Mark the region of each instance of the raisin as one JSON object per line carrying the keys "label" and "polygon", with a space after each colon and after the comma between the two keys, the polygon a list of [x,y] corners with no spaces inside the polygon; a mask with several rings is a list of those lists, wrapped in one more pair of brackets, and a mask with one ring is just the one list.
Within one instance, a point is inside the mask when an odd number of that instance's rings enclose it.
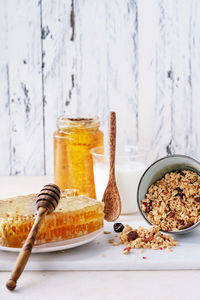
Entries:
{"label": "raisin", "polygon": [[195,200],[196,202],[200,203],[200,197],[196,197]]}
{"label": "raisin", "polygon": [[192,180],[194,181],[190,181],[190,184],[195,184],[193,183],[197,182],[197,179]]}
{"label": "raisin", "polygon": [[137,231],[130,231],[127,235],[128,241],[132,241],[138,238],[139,237]]}
{"label": "raisin", "polygon": [[124,227],[125,226],[121,223],[115,223],[113,226],[115,232],[119,233],[123,231]]}
{"label": "raisin", "polygon": [[167,215],[169,218],[173,218],[175,216],[175,212],[173,211],[172,211]]}
{"label": "raisin", "polygon": [[152,205],[153,201],[151,200],[148,201],[150,202],[146,202],[145,209],[145,213],[149,213],[152,209]]}
{"label": "raisin", "polygon": [[184,220],[180,220],[179,219],[180,225],[184,225],[184,223],[185,225]]}
{"label": "raisin", "polygon": [[183,193],[178,193],[175,195],[176,197],[179,196],[182,200],[185,195],[184,193]]}
{"label": "raisin", "polygon": [[179,170],[176,172],[182,176],[185,176],[185,173],[183,171]]}
{"label": "raisin", "polygon": [[183,192],[184,191],[180,188],[178,186],[175,190],[178,192],[175,196],[175,197],[179,196],[182,200],[185,195]]}
{"label": "raisin", "polygon": [[184,191],[180,188],[178,187],[174,190],[177,190],[178,193],[182,193]]}
{"label": "raisin", "polygon": [[151,210],[150,206],[147,206],[145,210],[145,213],[149,213]]}

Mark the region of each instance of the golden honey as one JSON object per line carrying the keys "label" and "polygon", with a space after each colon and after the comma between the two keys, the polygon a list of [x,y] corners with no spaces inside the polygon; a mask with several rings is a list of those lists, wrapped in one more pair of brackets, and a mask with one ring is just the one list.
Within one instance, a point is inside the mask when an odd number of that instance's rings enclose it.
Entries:
{"label": "golden honey", "polygon": [[57,119],[57,130],[54,134],[54,171],[55,183],[59,186],[61,190],[66,189],[77,189],[80,194],[96,199],[93,170],[93,165],[92,156],[90,152],[91,149],[103,145],[103,133],[99,129],[100,123],[98,118],[71,118],[63,116]]}
{"label": "golden honey", "polygon": [[[103,209],[103,203],[85,196],[69,196],[68,192],[63,191],[61,194],[61,198],[58,206],[55,211],[45,217],[36,238],[35,245],[38,245],[51,242],[56,242],[81,236],[90,233],[103,227],[104,218]],[[22,246],[28,235],[34,222],[36,215],[36,205],[35,201],[38,194],[33,194],[25,196],[20,196],[3,200],[0,200],[0,246],[14,247],[18,248]]]}

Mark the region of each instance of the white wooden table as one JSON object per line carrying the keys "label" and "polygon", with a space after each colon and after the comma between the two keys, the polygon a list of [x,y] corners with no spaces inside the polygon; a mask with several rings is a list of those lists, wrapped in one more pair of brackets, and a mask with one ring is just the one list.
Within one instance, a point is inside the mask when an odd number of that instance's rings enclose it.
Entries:
{"label": "white wooden table", "polygon": [[[7,291],[4,284],[9,277],[9,272],[0,272],[0,300],[12,299],[16,300],[39,299],[55,299],[56,297],[62,299],[104,299],[119,299],[156,300],[173,299],[177,300],[192,299],[199,299],[199,294],[200,270],[189,271],[72,271],[36,272],[25,272],[19,281],[16,291],[12,292]],[[38,190],[46,183],[53,180],[49,177],[0,177],[0,198],[14,195],[24,193],[34,192]],[[140,217],[136,215],[130,217],[136,219]],[[123,220],[127,219],[123,215]]]}

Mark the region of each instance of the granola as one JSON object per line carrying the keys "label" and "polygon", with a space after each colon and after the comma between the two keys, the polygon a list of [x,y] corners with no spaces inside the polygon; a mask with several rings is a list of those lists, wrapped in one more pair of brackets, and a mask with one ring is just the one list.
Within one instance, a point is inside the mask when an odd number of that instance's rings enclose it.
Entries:
{"label": "granola", "polygon": [[127,246],[126,247],[123,252],[126,252],[123,254],[128,254],[132,248],[138,248],[136,249],[142,248],[142,249],[146,248],[150,248],[154,250],[162,249],[166,248],[171,249],[171,247],[176,246],[178,243],[175,239],[168,234],[164,234],[160,232],[159,231],[159,227],[157,226],[150,226],[150,227],[146,229],[140,226],[136,229],[134,229],[130,226],[126,224],[123,231],[120,235],[120,240],[121,244],[125,244]]}
{"label": "granola", "polygon": [[165,231],[178,231],[189,227],[198,222],[200,218],[200,176],[196,173],[190,170],[183,170],[181,171],[175,171],[165,174],[165,176],[150,186],[146,195],[145,199],[142,200],[141,205],[142,210],[146,213],[148,219],[152,225],[157,225],[161,229]]}

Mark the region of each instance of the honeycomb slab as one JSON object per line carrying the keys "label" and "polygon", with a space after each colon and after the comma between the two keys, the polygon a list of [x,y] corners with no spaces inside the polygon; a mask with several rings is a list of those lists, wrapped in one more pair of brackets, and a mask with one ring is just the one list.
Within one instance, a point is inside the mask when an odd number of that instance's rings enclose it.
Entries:
{"label": "honeycomb slab", "polygon": [[[43,222],[36,238],[35,245],[39,245],[52,242],[56,242],[83,236],[99,229],[103,227],[104,218],[103,209],[103,203],[85,196],[68,196],[69,192],[62,192],[60,201],[58,206],[54,212],[46,216]],[[37,194],[29,194],[31,195],[21,196],[0,200],[0,245],[3,246],[21,248],[28,235],[34,222],[36,214],[36,200]]]}

